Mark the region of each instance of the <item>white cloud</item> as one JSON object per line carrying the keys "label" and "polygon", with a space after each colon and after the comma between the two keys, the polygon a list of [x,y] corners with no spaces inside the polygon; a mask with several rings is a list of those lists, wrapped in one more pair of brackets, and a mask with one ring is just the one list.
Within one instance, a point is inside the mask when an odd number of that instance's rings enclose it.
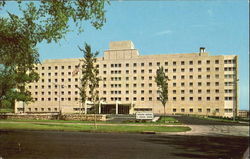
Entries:
{"label": "white cloud", "polygon": [[173,33],[173,31],[171,30],[163,30],[165,31],[161,31],[154,34],[156,36],[160,36]]}

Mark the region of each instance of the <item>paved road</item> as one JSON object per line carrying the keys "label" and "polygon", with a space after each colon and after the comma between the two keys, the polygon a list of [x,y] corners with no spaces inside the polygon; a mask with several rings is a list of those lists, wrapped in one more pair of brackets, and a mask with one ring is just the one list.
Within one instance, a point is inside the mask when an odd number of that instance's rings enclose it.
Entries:
{"label": "paved road", "polygon": [[214,135],[212,136],[220,135],[224,135],[243,136],[249,136],[249,127],[248,123],[239,123],[225,122],[209,120],[201,119],[193,117],[185,116],[175,116],[175,118],[186,125],[188,125],[192,130],[188,132],[176,133],[174,134],[185,135],[204,135],[208,136]]}
{"label": "paved road", "polygon": [[9,158],[13,159],[20,158],[26,159],[33,158],[61,158],[59,159],[68,158],[73,159],[77,158],[90,159],[129,159],[127,158],[136,159],[161,159],[165,158],[174,159],[188,159],[192,158],[199,159],[241,159],[245,150],[247,149],[249,137],[223,136],[197,136],[175,135],[159,135],[137,134],[88,133],[82,132],[67,132],[45,131],[0,131],[0,158],[7,159]]}

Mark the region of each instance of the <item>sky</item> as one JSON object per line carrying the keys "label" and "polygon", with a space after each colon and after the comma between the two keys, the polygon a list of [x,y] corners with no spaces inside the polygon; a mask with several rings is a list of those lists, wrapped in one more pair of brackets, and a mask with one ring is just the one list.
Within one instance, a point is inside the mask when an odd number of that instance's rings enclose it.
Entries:
{"label": "sky", "polygon": [[90,44],[93,50],[100,52],[100,56],[103,56],[103,51],[108,50],[109,42],[114,41],[131,40],[139,51],[140,55],[159,54],[189,53],[198,52],[200,47],[206,47],[206,51],[211,55],[239,55],[239,75],[240,109],[245,109],[249,110],[249,4],[248,0],[194,0],[188,1],[184,0],[146,1],[111,1],[110,5],[106,6],[106,15],[107,21],[101,30],[97,30],[87,23],[84,23],[84,32],[79,35],[74,27],[71,27],[73,31],[69,33],[58,43],[52,43],[50,44],[42,43],[37,46],[40,54],[40,60],[50,59],[73,58],[80,58],[83,56],[77,46],[83,46],[84,42]]}

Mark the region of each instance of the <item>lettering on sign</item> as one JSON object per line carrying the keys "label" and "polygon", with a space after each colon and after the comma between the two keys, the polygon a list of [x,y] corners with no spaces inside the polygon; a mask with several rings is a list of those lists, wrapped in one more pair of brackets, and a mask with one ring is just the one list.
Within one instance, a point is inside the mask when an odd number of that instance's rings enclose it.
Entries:
{"label": "lettering on sign", "polygon": [[140,112],[136,113],[136,119],[151,119],[151,121],[154,117],[153,113],[145,113]]}

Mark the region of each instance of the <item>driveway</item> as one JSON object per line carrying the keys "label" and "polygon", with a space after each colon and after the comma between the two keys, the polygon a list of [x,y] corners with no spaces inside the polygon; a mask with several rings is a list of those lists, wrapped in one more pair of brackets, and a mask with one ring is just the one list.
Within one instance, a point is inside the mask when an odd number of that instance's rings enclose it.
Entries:
{"label": "driveway", "polygon": [[175,118],[186,125],[187,125],[193,130],[186,132],[175,133],[175,134],[182,135],[210,135],[208,136],[215,135],[224,135],[243,136],[249,136],[249,125],[246,123],[236,123],[228,122],[216,121],[210,120],[187,116],[175,116]]}

